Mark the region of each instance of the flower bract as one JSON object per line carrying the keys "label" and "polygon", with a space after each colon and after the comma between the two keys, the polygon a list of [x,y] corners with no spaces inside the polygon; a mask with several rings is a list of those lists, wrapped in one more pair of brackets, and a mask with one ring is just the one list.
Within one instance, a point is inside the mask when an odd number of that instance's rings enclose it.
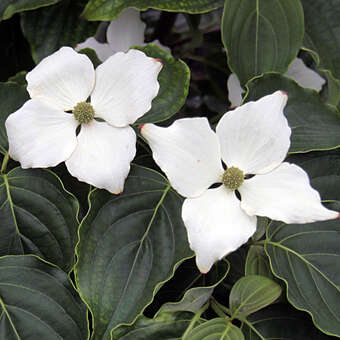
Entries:
{"label": "flower bract", "polygon": [[[69,172],[80,180],[100,188],[104,188],[113,193],[119,193],[123,190],[124,182],[130,168],[130,163],[136,152],[136,136],[134,130],[129,126],[150,109],[153,98],[157,95],[159,88],[157,78],[162,66],[158,60],[148,57],[141,51],[131,50],[126,53],[118,53],[108,59],[95,70],[87,55],[79,54],[69,47],[64,47],[42,60],[26,77],[28,85],[27,89],[31,98],[22,107],[7,118],[6,127],[9,143],[9,153],[12,158],[20,162],[23,168],[39,168],[52,167],[64,161]],[[80,124],[80,131],[77,136],[76,130]]]}
{"label": "flower bract", "polygon": [[[209,271],[214,262],[238,248],[252,236],[256,229],[256,215],[264,216],[287,223],[306,223],[330,219],[338,217],[338,212],[326,209],[322,204],[319,193],[310,186],[308,176],[304,170],[297,166],[284,161],[290,146],[291,131],[283,111],[288,95],[280,90],[255,102],[249,102],[223,115],[218,124],[215,133],[210,127],[207,118],[186,118],[175,121],[170,127],[164,128],[151,124],[144,124],[141,129],[142,134],[150,144],[155,161],[166,174],[171,184],[182,196],[186,197],[182,207],[182,218],[186,227],[191,248],[195,251],[198,268],[204,273]],[[223,183],[219,187],[209,188],[215,183]],[[236,188],[241,198],[236,196]]]}

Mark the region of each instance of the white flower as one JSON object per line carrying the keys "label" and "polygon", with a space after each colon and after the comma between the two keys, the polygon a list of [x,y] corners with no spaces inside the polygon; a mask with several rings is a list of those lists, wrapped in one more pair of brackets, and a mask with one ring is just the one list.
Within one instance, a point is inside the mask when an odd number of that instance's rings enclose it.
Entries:
{"label": "white flower", "polygon": [[[93,37],[88,38],[84,43],[80,43],[76,46],[76,50],[80,50],[86,48],[91,48],[96,51],[98,58],[102,61],[104,61],[112,55],[120,51],[127,52],[131,46],[140,46],[144,45],[144,33],[146,25],[140,18],[140,12],[133,8],[129,8],[122,12],[116,19],[111,21],[106,32],[106,37],[107,43],[100,43]],[[153,43],[170,52],[169,48],[165,47],[157,40],[152,42]]]}
{"label": "white flower", "polygon": [[[196,263],[202,273],[209,271],[214,262],[238,248],[250,238],[256,229],[256,215],[264,216],[287,223],[305,223],[336,218],[339,214],[322,206],[319,193],[310,186],[308,176],[300,167],[283,161],[289,149],[291,131],[283,112],[288,96],[280,90],[273,94],[266,96],[255,102],[249,102],[224,115],[219,122],[215,133],[210,127],[207,118],[190,118],[177,120],[170,127],[162,128],[148,123],[141,127],[142,134],[150,144],[155,161],[166,174],[171,184],[185,199],[182,209],[182,217],[187,230],[190,245],[196,254]],[[213,183],[223,183],[219,187],[209,189]],[[235,194],[235,189],[240,193],[241,202]],[[227,165],[227,171],[222,168],[222,161]]]}
{"label": "white flower", "polygon": [[[314,89],[319,92],[326,81],[321,77],[316,72],[309,68],[305,66],[304,62],[299,58],[295,58],[284,75],[285,76],[294,80],[302,87],[307,88]],[[236,74],[232,73],[229,77],[227,82],[228,90],[228,98],[230,102],[232,107],[236,107],[241,105],[242,99],[242,95],[245,91],[241,87],[239,80]]]}
{"label": "white flower", "polygon": [[[69,47],[63,47],[58,51],[44,59],[26,76],[28,84],[27,89],[31,98],[22,107],[7,118],[6,126],[9,143],[9,153],[12,158],[19,161],[23,168],[52,167],[64,161],[70,173],[80,180],[100,188],[104,188],[113,193],[121,192],[130,168],[130,163],[136,152],[136,134],[129,125],[133,123],[151,108],[151,101],[157,95],[159,88],[157,78],[162,66],[158,60],[148,57],[141,51],[131,50],[127,53],[118,53],[111,57],[95,70],[92,63],[86,55],[79,54]],[[81,124],[80,132],[76,136],[76,129]],[[85,102],[91,95],[91,103]]]}

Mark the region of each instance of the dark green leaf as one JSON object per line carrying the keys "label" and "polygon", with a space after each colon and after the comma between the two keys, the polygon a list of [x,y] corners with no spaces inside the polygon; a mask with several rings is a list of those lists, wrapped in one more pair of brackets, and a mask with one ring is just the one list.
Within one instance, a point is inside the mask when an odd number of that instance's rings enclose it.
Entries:
{"label": "dark green leaf", "polygon": [[141,315],[132,326],[122,326],[113,332],[113,340],[170,340],[181,339],[181,337],[189,325],[194,315],[188,312],[180,312],[176,313],[163,313],[152,319],[147,318]]}
{"label": "dark green leaf", "polygon": [[284,280],[287,286],[289,301],[297,308],[308,312],[312,315],[315,325],[327,334],[340,336],[340,324],[339,320],[340,310],[340,278],[338,274],[340,253],[340,225],[339,220],[330,220],[332,221],[318,222],[307,224],[286,225],[284,224],[272,224],[267,231],[267,242],[265,248],[270,260],[273,271],[275,275]]}
{"label": "dark green leaf", "polygon": [[305,31],[304,46],[313,51],[312,55],[319,64],[320,70],[330,71],[330,72],[334,78],[340,80],[340,36],[339,32],[340,28],[340,0],[312,0],[301,0],[303,7],[305,19]]}
{"label": "dark green leaf", "polygon": [[301,46],[304,32],[303,11],[300,2],[295,0],[226,0],[222,22],[222,39],[227,52],[230,68],[237,74],[242,86],[249,80],[254,77],[263,73],[273,71],[284,73],[287,69],[290,63],[296,56]]}
{"label": "dark green leaf", "polygon": [[223,6],[224,0],[148,0],[90,0],[85,8],[83,15],[85,17],[89,20],[111,20],[119,16],[122,11],[129,7],[134,7],[140,10],[144,10],[151,8],[168,11],[192,13],[192,14],[199,13],[204,13]]}
{"label": "dark green leaf", "polygon": [[34,340],[38,339],[45,340],[86,340],[88,336],[86,308],[64,272],[34,256],[5,256],[0,259],[0,339],[5,340]]}
{"label": "dark green leaf", "polygon": [[158,78],[160,86],[159,92],[156,98],[153,100],[151,109],[135,123],[136,125],[144,123],[153,123],[165,120],[169,118],[180,110],[180,108],[184,105],[188,92],[190,77],[190,71],[187,65],[183,61],[175,59],[170,53],[165,51],[153,44],[149,44],[143,47],[138,47],[138,49],[142,51],[147,55],[154,58],[158,58],[162,60],[163,66]]}
{"label": "dark green leaf", "polygon": [[257,312],[248,317],[247,320],[244,320],[241,328],[245,336],[245,340],[270,340],[274,339],[295,340],[321,340],[334,339],[322,333],[315,328],[309,317],[300,312],[288,307],[287,305],[272,305],[265,309]]}
{"label": "dark green leaf", "polygon": [[285,77],[275,74],[267,74],[260,78],[255,79],[248,84],[249,89],[249,93],[246,98],[246,101],[255,100],[279,90],[285,90],[288,94],[288,102],[284,110],[286,116],[292,131],[290,153],[306,152],[317,150],[328,150],[336,148],[340,146],[340,114],[338,110],[332,106],[323,103],[317,93],[313,90],[301,88],[296,82]]}
{"label": "dark green leaf", "polygon": [[1,101],[0,110],[0,151],[3,155],[7,152],[8,148],[8,140],[6,131],[5,126],[5,122],[8,116],[12,113],[20,108],[29,98],[28,92],[26,91],[26,87],[11,81],[6,83],[0,83],[0,103]]}
{"label": "dark green leaf", "polygon": [[1,0],[0,7],[0,20],[8,19],[13,15],[20,12],[24,11],[38,9],[36,8],[52,5],[62,0]]}
{"label": "dark green leaf", "polygon": [[77,221],[78,203],[74,196],[65,191],[61,182],[57,176],[48,171],[37,169],[24,170],[16,167],[7,174],[0,177],[0,255],[15,254],[35,254],[57,265],[64,270],[70,270],[73,264],[74,256],[74,248],[77,241]]}
{"label": "dark green leaf", "polygon": [[249,249],[246,261],[245,272],[245,276],[252,275],[259,275],[267,277],[271,279],[273,279],[273,275],[270,268],[269,260],[266,254],[265,253],[263,246],[254,245],[249,248]]}
{"label": "dark green leaf", "polygon": [[230,322],[230,321],[223,318],[216,318],[203,323],[189,332],[188,335],[182,340],[240,340],[244,340],[244,336],[241,330]]}
{"label": "dark green leaf", "polygon": [[93,36],[97,28],[97,23],[90,23],[83,19],[78,18],[86,1],[84,0],[65,0],[53,6],[37,10],[33,12],[23,14],[22,19],[22,28],[25,36],[30,43],[33,59],[37,63],[45,57],[51,54],[63,46],[69,46],[74,47],[78,43],[85,40],[88,36]]}
{"label": "dark green leaf", "polygon": [[82,296],[91,309],[94,319],[94,332],[93,339],[110,339],[110,331],[122,323],[131,323],[144,309],[152,300],[155,293],[163,282],[169,279],[178,263],[192,254],[188,247],[186,232],[181,217],[182,198],[170,188],[169,183],[158,173],[143,167],[133,166],[125,185],[124,193],[118,196],[111,195],[106,191],[94,190],[90,195],[90,209],[80,228],[80,242],[77,247],[78,261],[75,268],[76,279]]}
{"label": "dark green leaf", "polygon": [[[221,261],[219,265],[219,273],[217,280],[212,284],[208,284],[203,287],[195,287],[190,289],[186,291],[181,301],[173,303],[166,303],[160,308],[159,312],[168,312],[187,311],[195,313],[206,303],[211,296],[216,286],[220,284],[224,279],[227,275],[229,270],[229,263],[225,261]],[[213,270],[217,268],[216,265]]]}
{"label": "dark green leaf", "polygon": [[233,317],[244,317],[261,309],[275,301],[281,294],[281,287],[275,282],[269,278],[257,275],[250,275],[242,278],[233,286],[229,298],[229,306]]}
{"label": "dark green leaf", "polygon": [[257,219],[257,227],[255,232],[252,237],[253,240],[256,241],[261,239],[264,235],[266,231],[266,229],[270,221],[267,217],[258,216]]}

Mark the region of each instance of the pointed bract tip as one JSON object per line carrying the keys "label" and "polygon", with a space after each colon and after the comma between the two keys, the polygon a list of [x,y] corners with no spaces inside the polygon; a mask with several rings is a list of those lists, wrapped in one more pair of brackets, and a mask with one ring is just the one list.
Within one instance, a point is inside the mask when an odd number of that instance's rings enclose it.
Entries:
{"label": "pointed bract tip", "polygon": [[340,211],[337,216],[338,220],[340,217]]}
{"label": "pointed bract tip", "polygon": [[140,126],[139,124],[139,130],[142,134],[142,129],[144,128],[145,124],[141,124]]}
{"label": "pointed bract tip", "polygon": [[159,58],[154,58],[154,61],[157,62],[158,62],[163,65],[163,63],[161,59]]}
{"label": "pointed bract tip", "polygon": [[280,90],[281,94],[285,96],[288,96],[288,93],[286,91],[282,90]]}

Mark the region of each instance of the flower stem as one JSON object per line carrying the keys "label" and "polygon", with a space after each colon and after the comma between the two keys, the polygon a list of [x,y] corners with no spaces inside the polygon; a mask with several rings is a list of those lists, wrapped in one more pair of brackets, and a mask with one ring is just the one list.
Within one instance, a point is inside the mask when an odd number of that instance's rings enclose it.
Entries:
{"label": "flower stem", "polygon": [[194,327],[197,322],[203,313],[208,309],[209,305],[209,303],[206,303],[203,307],[196,312],[195,315],[191,321],[185,332],[182,337],[182,340],[185,340],[188,335],[190,332]]}
{"label": "flower stem", "polygon": [[6,170],[7,165],[9,158],[9,154],[7,151],[4,156],[3,161],[1,167],[1,173],[3,174]]}
{"label": "flower stem", "polygon": [[213,298],[211,300],[211,307],[215,312],[217,315],[223,318],[229,318],[229,317],[231,314],[228,308],[224,306],[219,303]]}

